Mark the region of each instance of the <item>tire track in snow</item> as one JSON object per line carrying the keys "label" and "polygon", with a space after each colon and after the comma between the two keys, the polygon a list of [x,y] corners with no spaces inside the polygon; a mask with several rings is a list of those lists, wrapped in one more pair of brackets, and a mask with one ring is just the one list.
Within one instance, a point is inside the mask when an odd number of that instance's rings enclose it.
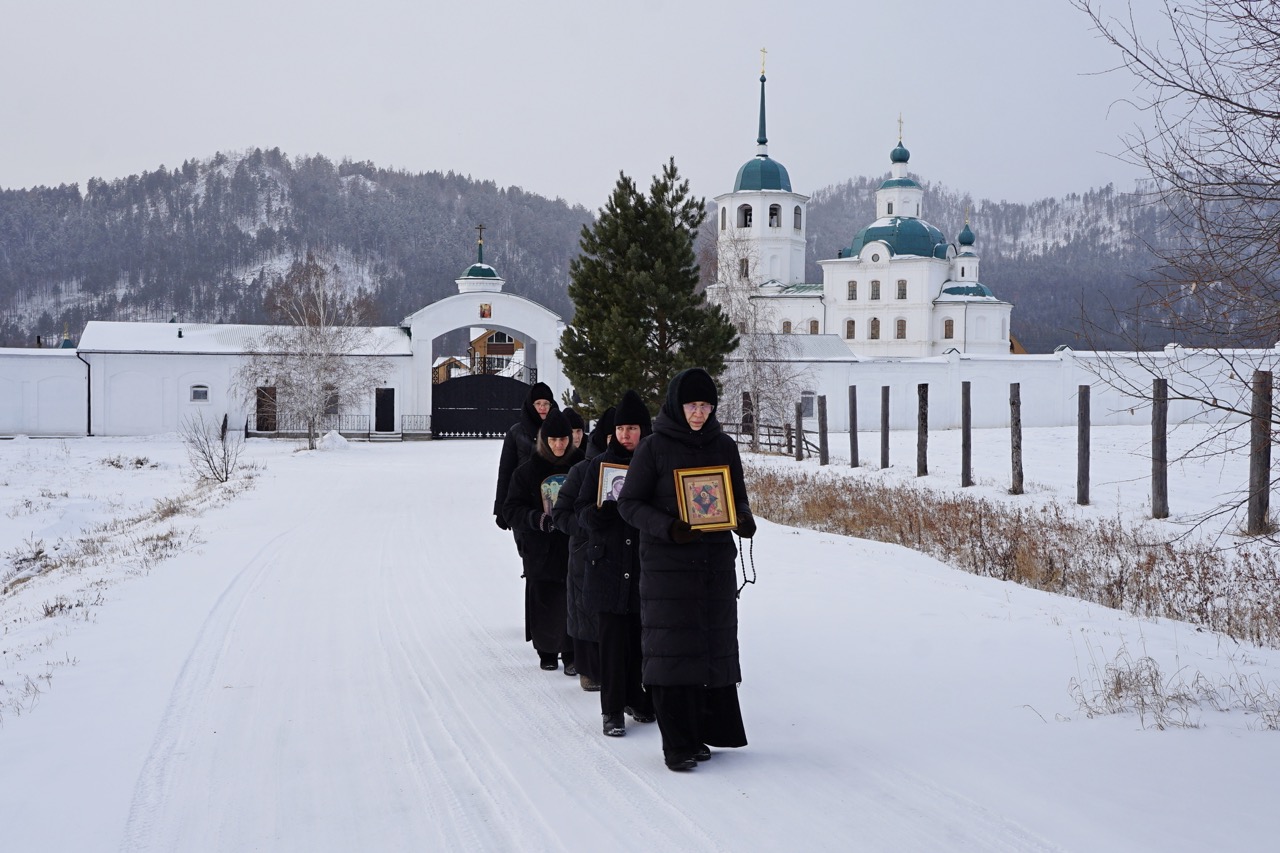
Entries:
{"label": "tire track in snow", "polygon": [[180,745],[184,743],[195,721],[193,712],[199,698],[207,694],[230,635],[249,595],[257,588],[295,530],[290,528],[269,540],[233,578],[208,614],[178,676],[137,783],[119,849],[128,853],[153,849],[168,850],[174,849],[170,844],[152,845],[158,819],[167,807]]}

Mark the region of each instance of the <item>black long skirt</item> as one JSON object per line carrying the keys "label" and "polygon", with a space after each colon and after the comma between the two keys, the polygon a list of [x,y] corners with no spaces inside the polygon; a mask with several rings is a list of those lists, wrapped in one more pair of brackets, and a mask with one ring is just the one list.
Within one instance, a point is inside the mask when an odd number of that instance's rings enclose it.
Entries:
{"label": "black long skirt", "polygon": [[565,654],[567,660],[573,660],[573,644],[567,633],[566,585],[564,581],[538,581],[525,579],[525,616],[526,640],[531,642],[539,654]]}
{"label": "black long skirt", "polygon": [[652,695],[657,720],[662,737],[664,754],[667,758],[688,756],[697,751],[704,745],[719,747],[740,747],[748,745],[735,686],[708,688],[689,686],[668,686],[648,685],[647,689]]}

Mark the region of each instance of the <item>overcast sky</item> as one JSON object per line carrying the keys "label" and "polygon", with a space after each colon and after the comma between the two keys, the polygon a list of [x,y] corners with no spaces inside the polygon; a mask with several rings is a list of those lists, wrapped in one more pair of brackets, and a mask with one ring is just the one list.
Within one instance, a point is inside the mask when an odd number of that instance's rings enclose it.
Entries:
{"label": "overcast sky", "polygon": [[291,155],[318,153],[412,171],[451,170],[599,209],[622,170],[645,184],[671,155],[700,196],[730,191],[737,168],[755,153],[761,47],[767,47],[769,151],[789,169],[795,191],[807,193],[851,177],[884,173],[902,113],[913,174],[983,198],[1024,202],[1108,184],[1131,189],[1137,172],[1117,161],[1118,137],[1141,117],[1123,102],[1132,88],[1124,74],[1095,75],[1116,62],[1068,0],[915,0],[911,2],[659,0],[625,4],[592,0],[499,0],[441,3],[430,0],[363,0],[359,3],[239,0],[192,3],[181,0],[0,0],[3,48],[0,52],[0,187],[16,188],[119,177],[225,151],[277,147]]}

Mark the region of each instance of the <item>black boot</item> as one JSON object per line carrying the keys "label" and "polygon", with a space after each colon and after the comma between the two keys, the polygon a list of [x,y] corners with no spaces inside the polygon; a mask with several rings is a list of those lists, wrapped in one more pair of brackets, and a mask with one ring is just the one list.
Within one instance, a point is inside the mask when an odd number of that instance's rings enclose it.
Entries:
{"label": "black boot", "polygon": [[668,769],[679,772],[691,770],[696,766],[697,762],[693,755],[685,754],[672,754],[665,757],[665,762]]}
{"label": "black boot", "polygon": [[539,652],[540,667],[542,670],[553,671],[558,669],[558,655],[554,653],[543,653]]}
{"label": "black boot", "polygon": [[623,714],[619,713],[613,714],[603,714],[603,732],[606,736],[619,737],[626,735],[625,723]]}

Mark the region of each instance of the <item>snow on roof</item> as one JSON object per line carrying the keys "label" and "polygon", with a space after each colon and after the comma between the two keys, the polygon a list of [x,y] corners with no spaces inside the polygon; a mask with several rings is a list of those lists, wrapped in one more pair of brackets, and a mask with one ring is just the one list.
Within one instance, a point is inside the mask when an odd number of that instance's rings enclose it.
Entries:
{"label": "snow on roof", "polygon": [[[253,351],[262,334],[271,327],[265,325],[90,321],[86,326],[78,347],[79,352],[107,352],[200,354],[241,354]],[[369,344],[352,354],[395,356],[411,356],[410,338],[401,327],[362,327],[369,335]]]}

